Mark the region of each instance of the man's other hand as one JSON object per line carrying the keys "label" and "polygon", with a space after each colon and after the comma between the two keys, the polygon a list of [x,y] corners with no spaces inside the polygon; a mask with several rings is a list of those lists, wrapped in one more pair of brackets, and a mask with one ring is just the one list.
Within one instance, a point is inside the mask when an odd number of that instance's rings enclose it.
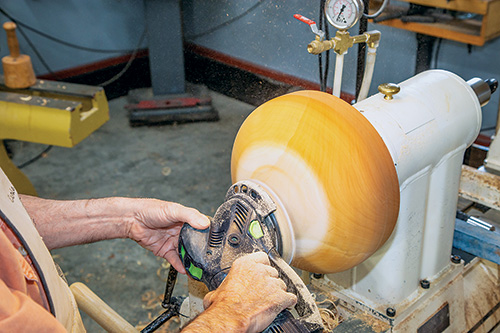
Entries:
{"label": "man's other hand", "polygon": [[186,273],[179,256],[177,250],[179,234],[184,222],[197,229],[206,229],[210,223],[209,219],[194,208],[189,208],[177,203],[163,201],[151,199],[141,199],[143,204],[141,210],[134,214],[134,218],[130,224],[129,237],[145,248],[151,251],[156,255],[164,258],[172,264],[175,269],[181,273]]}
{"label": "man's other hand", "polygon": [[296,304],[298,298],[294,294],[287,292],[286,284],[279,278],[277,270],[271,266],[267,255],[263,252],[257,252],[238,258],[233,264],[229,273],[221,285],[214,291],[207,294],[204,299],[204,306],[206,310],[187,327],[186,331],[190,330],[204,332],[204,324],[208,323],[215,332],[220,328],[226,331],[251,332],[259,332],[265,329],[281,311]]}

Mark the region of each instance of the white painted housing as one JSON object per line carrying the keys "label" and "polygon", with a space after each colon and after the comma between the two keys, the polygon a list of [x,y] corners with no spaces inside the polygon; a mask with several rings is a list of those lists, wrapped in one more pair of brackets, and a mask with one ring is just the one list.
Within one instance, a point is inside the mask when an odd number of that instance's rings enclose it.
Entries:
{"label": "white painted housing", "polygon": [[481,121],[481,109],[477,96],[467,83],[455,74],[441,70],[432,70],[420,74],[401,83],[401,91],[391,100],[385,100],[382,94],[377,94],[354,105],[373,125],[386,143],[397,169],[401,195],[399,217],[394,232],[384,246],[363,263],[346,272],[331,274],[327,277],[340,287],[343,292],[376,309],[382,309],[412,298],[417,293],[420,279],[432,280],[449,265],[452,245],[461,166],[465,149],[473,142],[479,133]]}

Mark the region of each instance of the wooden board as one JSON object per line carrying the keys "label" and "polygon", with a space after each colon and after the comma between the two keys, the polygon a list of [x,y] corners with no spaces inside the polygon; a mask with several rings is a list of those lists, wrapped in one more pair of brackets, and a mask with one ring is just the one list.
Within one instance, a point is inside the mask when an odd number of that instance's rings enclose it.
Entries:
{"label": "wooden board", "polygon": [[489,13],[484,17],[483,21],[484,21],[482,33],[485,37],[485,40],[489,40],[498,37],[500,34],[500,1],[495,1],[490,4],[489,9]]}
{"label": "wooden board", "polygon": [[425,6],[442,8],[452,10],[464,12],[469,12],[484,15],[486,15],[488,11],[488,6],[492,3],[497,2],[497,0],[452,0],[454,1],[446,0],[400,0],[400,1],[412,3]]}
{"label": "wooden board", "polygon": [[474,27],[474,24],[466,25],[458,25],[439,23],[417,23],[413,22],[405,23],[398,19],[392,19],[394,20],[389,20],[378,23],[379,24],[423,34],[455,41],[478,46],[484,45],[486,39],[481,34],[481,26]]}
{"label": "wooden board", "polygon": [[[384,25],[441,38],[447,39],[478,46],[482,46],[487,41],[500,36],[500,0],[452,0],[454,1],[440,0],[436,1],[430,0],[401,0],[403,1],[425,6],[441,8],[456,11],[467,13],[472,13],[481,15],[481,19],[459,20],[453,20],[448,22],[432,23],[419,23],[413,22],[405,23],[398,19],[393,19],[377,23]],[[401,6],[389,6],[385,13],[401,10]],[[372,12],[378,8],[380,2],[371,5],[373,9]]]}

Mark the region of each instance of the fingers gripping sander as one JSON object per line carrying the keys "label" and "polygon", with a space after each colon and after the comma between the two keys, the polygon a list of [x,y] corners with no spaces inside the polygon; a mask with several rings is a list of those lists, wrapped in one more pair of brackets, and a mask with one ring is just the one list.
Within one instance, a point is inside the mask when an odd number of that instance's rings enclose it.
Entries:
{"label": "fingers gripping sander", "polygon": [[250,181],[242,181],[231,186],[226,195],[225,201],[216,212],[209,228],[204,230],[195,229],[185,223],[180,233],[179,252],[184,266],[189,275],[194,279],[202,282],[211,290],[215,290],[223,281],[235,260],[243,255],[259,251],[267,253],[271,263],[278,271],[281,279],[286,283],[288,290],[296,295],[298,300],[295,308],[300,318],[295,318],[287,309],[281,312],[265,332],[314,332],[323,330],[322,321],[316,304],[310,293],[299,276],[295,272],[281,257],[282,247],[280,228],[273,213],[277,208],[268,194],[257,184]]}

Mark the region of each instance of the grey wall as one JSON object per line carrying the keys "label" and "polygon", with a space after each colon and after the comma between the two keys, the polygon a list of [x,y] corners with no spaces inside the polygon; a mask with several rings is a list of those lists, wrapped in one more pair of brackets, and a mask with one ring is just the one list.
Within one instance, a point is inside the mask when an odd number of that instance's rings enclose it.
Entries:
{"label": "grey wall", "polygon": [[[263,66],[307,80],[316,82],[318,77],[317,58],[307,53],[306,46],[314,37],[307,26],[291,17],[297,12],[314,20],[318,19],[319,1],[287,0],[184,0],[184,35],[188,41]],[[60,0],[56,1],[14,0],[4,0],[0,7],[16,18],[46,33],[77,44],[102,49],[134,49],[144,28],[143,2],[139,0]],[[399,82],[413,75],[416,47],[415,34],[379,25],[370,25],[369,29],[379,29],[382,34],[371,92],[376,92],[377,85],[384,82]],[[476,76],[500,78],[500,38],[480,47],[474,47],[469,55],[466,45],[444,40],[440,49],[438,67],[452,71],[466,79]],[[51,67],[55,71],[101,60],[119,54],[102,54],[76,50],[54,43],[25,30]],[[355,93],[355,62],[356,52],[353,48],[346,57],[343,90],[349,93]],[[484,108],[483,127],[490,127],[495,125],[499,96],[498,92],[492,102]],[[202,34],[251,8],[257,1],[260,5],[243,17],[208,34],[196,38],[192,36]],[[36,72],[42,74],[47,72],[25,41],[20,37],[22,51],[32,56]],[[5,34],[0,34],[1,56],[6,54]],[[330,67],[333,72],[334,56]],[[356,26],[350,32],[358,31]],[[0,16],[3,23],[6,17]]]}
{"label": "grey wall", "polygon": [[[317,81],[318,73],[317,58],[307,53],[306,46],[314,37],[307,26],[293,18],[293,14],[298,13],[318,21],[319,1],[284,0],[278,1],[262,1],[260,6],[241,19],[210,34],[191,40],[197,44],[282,72],[312,81]],[[383,33],[377,57],[377,61],[370,93],[375,93],[378,84],[386,82],[399,82],[413,75],[416,58],[416,41],[414,33],[371,23],[368,29],[378,29]],[[470,55],[465,44],[443,40],[440,49],[438,67],[452,71],[466,79],[476,76],[485,78],[492,77],[500,78],[500,38],[481,47],[474,47]],[[184,9],[185,25],[185,36],[200,34],[228,19],[245,11],[258,1],[231,0],[227,1],[213,0],[186,0]],[[353,94],[355,90],[355,61],[357,50],[352,49],[345,58],[343,86],[342,90]],[[497,93],[490,104],[484,108],[483,128],[495,126],[500,93]],[[334,59],[332,55],[330,79],[333,71]],[[354,34],[359,30],[356,25],[350,32]]]}
{"label": "grey wall", "polygon": [[[88,47],[111,50],[132,49],[136,47],[144,28],[143,0],[38,0],[4,0],[0,2],[0,7],[16,19],[47,34],[72,43]],[[98,53],[79,50],[59,44],[38,35],[24,28],[25,32],[53,71],[57,71],[90,63],[123,54],[123,52],[111,53]],[[22,35],[18,32],[18,36],[22,53],[30,55],[37,75],[46,74],[48,70],[44,67]],[[0,56],[8,54],[5,34],[1,28],[0,37]],[[0,20],[2,24],[8,19],[0,14]],[[147,44],[145,40],[142,46],[146,48]]]}

